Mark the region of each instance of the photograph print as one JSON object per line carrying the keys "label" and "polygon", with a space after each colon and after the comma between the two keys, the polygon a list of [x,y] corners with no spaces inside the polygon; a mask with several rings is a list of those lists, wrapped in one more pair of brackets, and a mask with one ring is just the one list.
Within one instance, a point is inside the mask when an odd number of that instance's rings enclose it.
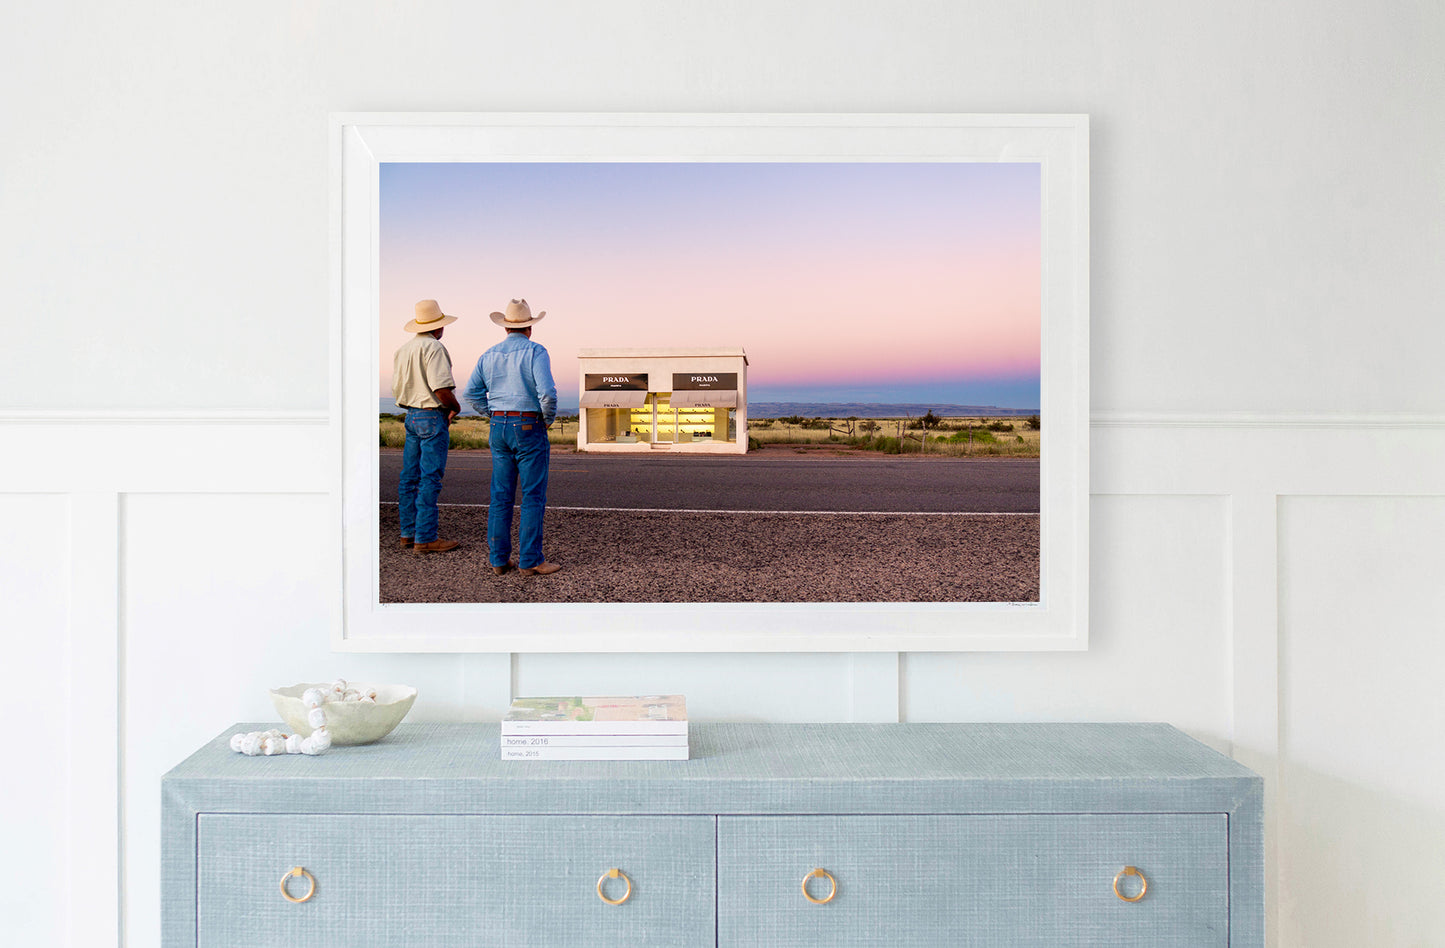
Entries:
{"label": "photograph print", "polygon": [[381,161],[378,166],[376,442],[378,599],[381,604],[910,603],[1038,604],[1041,590],[1041,468],[1054,423],[1042,396],[1043,165],[1039,160]]}

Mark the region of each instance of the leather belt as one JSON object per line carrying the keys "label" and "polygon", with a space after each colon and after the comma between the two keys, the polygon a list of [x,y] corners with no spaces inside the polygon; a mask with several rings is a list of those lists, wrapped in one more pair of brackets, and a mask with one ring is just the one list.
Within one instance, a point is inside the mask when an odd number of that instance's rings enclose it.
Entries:
{"label": "leather belt", "polygon": [[538,412],[514,411],[495,411],[490,413],[492,416],[507,417],[524,417],[535,418],[540,417]]}

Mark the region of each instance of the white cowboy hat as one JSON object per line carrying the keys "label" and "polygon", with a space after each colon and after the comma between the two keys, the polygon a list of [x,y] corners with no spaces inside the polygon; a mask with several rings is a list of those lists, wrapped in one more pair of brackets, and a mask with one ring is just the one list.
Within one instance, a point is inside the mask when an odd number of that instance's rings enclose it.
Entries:
{"label": "white cowboy hat", "polygon": [[500,312],[493,312],[489,315],[493,322],[505,328],[512,329],[524,328],[542,320],[546,314],[545,310],[533,317],[528,304],[524,299],[512,299],[508,304],[505,314]]}
{"label": "white cowboy hat", "polygon": [[426,299],[416,303],[414,307],[415,317],[403,327],[406,332],[418,333],[434,331],[456,321],[458,317],[447,315],[443,313],[436,300]]}

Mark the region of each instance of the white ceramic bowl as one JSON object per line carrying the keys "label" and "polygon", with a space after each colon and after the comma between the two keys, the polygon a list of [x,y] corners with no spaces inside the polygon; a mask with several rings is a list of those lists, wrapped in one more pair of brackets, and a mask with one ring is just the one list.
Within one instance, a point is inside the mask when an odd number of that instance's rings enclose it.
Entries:
{"label": "white ceramic bowl", "polygon": [[[327,727],[334,745],[356,745],[374,742],[389,734],[405,717],[417,697],[417,689],[401,685],[381,685],[353,682],[348,686],[363,692],[374,689],[377,693],[376,702],[326,702],[324,706],[327,719]],[[300,700],[306,690],[315,687],[329,692],[331,683],[300,683],[288,687],[273,689],[269,691],[277,712],[290,729],[303,737],[309,736],[313,729],[307,721],[308,710]]]}

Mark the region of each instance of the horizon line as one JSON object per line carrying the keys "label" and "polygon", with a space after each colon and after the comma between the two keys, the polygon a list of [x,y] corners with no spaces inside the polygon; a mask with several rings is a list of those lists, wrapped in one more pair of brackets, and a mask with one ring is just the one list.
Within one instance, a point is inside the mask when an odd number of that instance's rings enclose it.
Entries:
{"label": "horizon line", "polygon": [[[1013,413],[1041,413],[1041,407],[1016,407],[999,405],[925,400],[897,402],[867,401],[839,401],[825,400],[791,401],[759,400],[747,402],[748,406],[855,406],[877,408],[914,408],[937,409],[954,408],[977,410],[988,410]],[[559,397],[558,408],[580,408],[580,399],[566,400]],[[395,400],[388,396],[381,396],[379,402],[390,402],[395,405]],[[466,414],[471,410],[469,406],[461,414]]]}

